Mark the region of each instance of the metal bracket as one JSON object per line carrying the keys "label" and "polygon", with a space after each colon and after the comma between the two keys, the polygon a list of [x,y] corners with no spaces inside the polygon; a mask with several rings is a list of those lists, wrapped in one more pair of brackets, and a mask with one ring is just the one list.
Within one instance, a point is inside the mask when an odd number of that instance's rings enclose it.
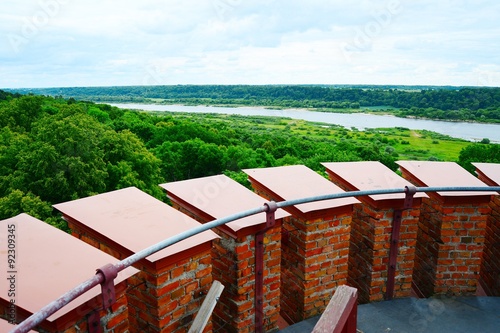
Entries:
{"label": "metal bracket", "polygon": [[102,328],[100,324],[100,319],[99,312],[98,310],[90,313],[87,320],[88,328],[88,332],[91,333],[102,333]]}
{"label": "metal bracket", "polygon": [[386,293],[385,298],[390,301],[394,296],[395,280],[398,250],[399,250],[400,231],[402,220],[402,214],[403,210],[412,208],[414,195],[416,192],[416,187],[412,186],[405,186],[405,198],[403,206],[403,209],[395,209],[394,211],[392,227],[390,248],[389,251],[389,255],[388,272],[386,286]]}
{"label": "metal bracket", "polygon": [[267,230],[275,225],[275,212],[278,208],[276,203],[273,200],[264,204],[267,207],[266,212],[266,228],[260,231],[255,234],[255,293],[254,297],[255,317],[255,333],[264,333],[264,295],[263,297],[264,289],[264,238],[266,230]]}
{"label": "metal bracket", "polygon": [[259,231],[255,236],[255,292],[254,296],[255,318],[255,333],[264,333],[264,295],[263,297],[264,289],[264,237],[265,231]]}
{"label": "metal bracket", "polygon": [[[118,274],[118,269],[112,264],[108,264],[96,270],[96,274],[103,274],[103,280],[101,284],[101,291],[103,299],[103,310],[107,309],[116,302],[116,295],[115,291],[114,280]],[[89,333],[102,333],[102,328],[100,324],[100,320],[99,311],[95,311],[90,314],[87,320],[88,324]]]}
{"label": "metal bracket", "polygon": [[267,228],[274,227],[275,223],[275,213],[278,208],[276,202],[272,201],[271,201],[264,204],[267,207],[266,212],[266,226]]}
{"label": "metal bracket", "polygon": [[414,195],[416,192],[416,187],[412,186],[405,186],[405,198],[404,205],[403,209],[407,209],[412,208],[413,203],[413,199]]}
{"label": "metal bracket", "polygon": [[389,256],[388,271],[386,285],[386,291],[385,300],[392,300],[394,296],[395,282],[396,269],[397,261],[398,247],[400,236],[400,232],[402,216],[402,210],[394,210],[394,213],[392,227],[390,247],[389,252]]}
{"label": "metal bracket", "polygon": [[288,230],[283,227],[281,231],[281,242],[283,246],[287,246],[289,245],[289,241],[290,233]]}
{"label": "metal bracket", "polygon": [[103,300],[103,308],[104,310],[108,308],[116,302],[116,296],[115,292],[114,279],[118,276],[118,271],[116,267],[112,264],[108,264],[98,269],[96,274],[101,274],[105,277],[101,285]]}

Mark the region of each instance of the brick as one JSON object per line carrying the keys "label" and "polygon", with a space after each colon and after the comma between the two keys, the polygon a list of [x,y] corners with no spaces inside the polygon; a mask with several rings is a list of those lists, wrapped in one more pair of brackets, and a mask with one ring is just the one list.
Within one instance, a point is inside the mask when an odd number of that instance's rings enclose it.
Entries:
{"label": "brick", "polygon": [[183,306],[184,305],[188,304],[192,299],[192,295],[191,294],[187,294],[185,295],[179,299],[179,305]]}
{"label": "brick", "polygon": [[183,266],[179,266],[181,267],[172,268],[174,269],[170,270],[170,278],[173,279],[174,279],[180,276],[185,272],[185,267]]}
{"label": "brick", "polygon": [[245,243],[240,245],[235,248],[235,252],[236,254],[240,254],[245,253],[251,251],[249,247],[249,244]]}
{"label": "brick", "polygon": [[106,245],[101,243],[100,245],[99,243],[99,249],[104,252],[116,258],[121,259],[122,259],[122,256],[119,251],[117,251],[111,248]]}
{"label": "brick", "polygon": [[198,279],[207,276],[211,274],[211,267],[210,267],[203,269],[196,272],[195,277]]}
{"label": "brick", "polygon": [[123,322],[128,320],[128,310],[127,312],[125,307],[125,310],[119,313],[115,314],[112,318],[108,320],[108,322],[106,326],[108,329],[112,329],[119,324]]}
{"label": "brick", "polygon": [[185,286],[185,290],[186,294],[190,294],[191,293],[198,288],[199,284],[198,281],[193,281]]}
{"label": "brick", "polygon": [[180,281],[174,281],[174,282],[167,284],[157,289],[155,288],[156,290],[155,295],[158,297],[160,297],[166,294],[171,292],[176,289],[180,287]]}

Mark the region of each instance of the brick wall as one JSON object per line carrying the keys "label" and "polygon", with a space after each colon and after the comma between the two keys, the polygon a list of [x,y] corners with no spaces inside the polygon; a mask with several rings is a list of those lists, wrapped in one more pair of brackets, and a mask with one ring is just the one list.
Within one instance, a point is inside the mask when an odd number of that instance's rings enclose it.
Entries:
{"label": "brick wall", "polygon": [[[214,230],[221,238],[215,241],[212,252],[213,274],[214,279],[219,280],[225,287],[218,304],[214,310],[213,317],[214,331],[248,333],[255,332],[255,234],[245,234],[235,237],[229,235],[225,232],[226,228],[218,228]],[[277,225],[265,231],[264,240],[264,288],[263,292],[264,306],[264,331],[273,331],[278,329],[278,320],[280,312],[280,286],[281,264],[281,224],[277,220]],[[208,218],[202,218],[196,213],[174,202],[173,207],[202,223],[206,222]]]}
{"label": "brick wall", "polygon": [[[360,303],[379,301],[385,298],[391,236],[394,213],[393,208],[376,208],[366,203],[354,205],[354,213],[348,206],[302,214],[291,208],[292,216],[284,219],[283,224],[267,230],[264,239],[264,331],[275,331],[280,313],[290,324],[321,314],[339,285],[348,284],[358,288]],[[111,332],[118,332],[130,322],[132,332],[187,332],[200,305],[214,278],[220,281],[226,287],[214,312],[213,323],[209,323],[205,332],[254,332],[255,325],[255,234],[230,235],[224,228],[215,231],[221,238],[214,241],[212,249],[167,266],[153,269],[149,265],[140,266],[141,272],[129,280],[129,310],[101,313]],[[500,221],[500,200],[497,196],[489,203],[467,198],[452,200],[433,195],[422,200],[422,206],[403,211],[397,260],[394,297],[409,297],[413,281],[426,297],[436,294],[470,295],[475,294],[479,278],[493,295],[500,296]],[[122,260],[126,254],[80,229],[69,221],[69,225],[74,236]],[[207,219],[174,203],[175,208],[203,223]],[[270,200],[274,199],[257,187],[257,193]],[[86,319],[79,328],[85,329]]]}
{"label": "brick wall", "polygon": [[428,199],[423,199],[417,242],[414,275],[415,283],[426,297],[436,294],[463,295],[472,295],[476,293],[479,272],[485,237],[486,222],[491,209],[487,203],[480,202],[472,203],[463,203],[446,202],[433,195]]}
{"label": "brick wall", "polygon": [[285,218],[282,250],[281,313],[286,320],[293,323],[321,314],[324,310],[338,286],[346,284],[347,280],[348,254],[351,219],[351,212],[329,212],[325,211],[323,215],[314,219],[307,219],[307,217],[293,216]]}
{"label": "brick wall", "polygon": [[[130,315],[131,327],[137,328],[137,332],[187,332],[202,302],[212,283],[211,251],[204,251],[190,258],[178,261],[172,264],[154,271],[145,267],[141,267],[141,273],[130,282],[133,286],[129,291]],[[210,323],[206,327],[205,332],[212,332]]]}
{"label": "brick wall", "polygon": [[500,197],[494,196],[491,202],[490,201],[491,214],[488,220],[485,232],[485,238],[483,258],[480,272],[482,285],[483,285],[490,296],[500,296]]}
{"label": "brick wall", "polygon": [[[130,325],[130,332],[163,332],[182,333],[187,332],[202,302],[212,283],[212,274],[211,251],[209,248],[186,259],[180,259],[165,265],[148,265],[143,260],[133,265],[141,272],[128,279],[129,287],[127,293],[128,301],[128,317]],[[70,221],[67,225],[71,228],[72,235],[119,259],[124,259],[129,255],[114,248],[86,232]],[[203,332],[212,332],[211,321]]]}
{"label": "brick wall", "polygon": [[[322,313],[333,295],[337,286],[347,284],[347,278],[350,232],[352,217],[352,210],[350,206],[321,211],[314,214],[302,214],[291,208],[292,216],[283,218],[282,232],[281,289],[281,315],[288,323],[295,323]],[[258,186],[253,185],[256,193],[269,200],[279,200],[271,196]]]}
{"label": "brick wall", "polygon": [[[220,303],[214,314],[214,330],[220,329],[225,332],[233,332],[248,333],[255,332],[255,235],[249,235],[236,239],[220,233],[221,239],[215,242],[213,254],[214,278],[219,279],[226,288],[221,298]],[[268,230],[264,237],[264,289],[263,293],[264,303],[264,331],[272,331],[278,329],[277,325],[280,307],[279,301],[280,293],[279,287],[281,254],[280,249],[280,226]]]}
{"label": "brick wall", "polygon": [[[389,257],[394,209],[377,209],[365,204],[356,204],[354,208],[354,214],[351,226],[351,240],[349,250],[349,269],[348,284],[358,289],[360,303],[383,300],[385,296],[388,270]],[[394,297],[410,297],[411,289],[415,253],[415,249],[420,211],[418,207],[402,211],[400,238],[398,245],[397,263],[395,277]]]}
{"label": "brick wall", "polygon": [[[412,194],[412,200],[405,203],[407,195],[399,194],[365,196],[357,197],[362,203],[354,205],[353,220],[351,227],[351,239],[349,255],[349,272],[348,281],[350,285],[358,288],[359,302],[364,303],[386,299],[408,297],[412,291],[413,272],[418,225],[422,194]],[[341,188],[346,191],[373,190],[387,188],[403,188],[412,184],[379,162],[347,162],[343,163],[323,163],[331,181]],[[395,216],[399,218],[399,235],[393,235],[393,231],[396,226]],[[398,237],[398,243],[393,243],[393,237]],[[412,207],[406,208],[407,204]]]}

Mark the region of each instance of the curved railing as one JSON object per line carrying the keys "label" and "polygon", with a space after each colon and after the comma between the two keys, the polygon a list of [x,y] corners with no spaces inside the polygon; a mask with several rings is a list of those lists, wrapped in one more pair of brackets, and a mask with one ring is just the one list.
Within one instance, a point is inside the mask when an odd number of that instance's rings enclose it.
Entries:
{"label": "curved railing", "polygon": [[[420,192],[455,192],[459,191],[482,192],[500,192],[500,186],[491,186],[487,187],[412,187],[356,191],[352,191],[304,198],[274,203],[274,202],[266,203],[262,206],[235,214],[203,224],[197,227],[181,233],[149,247],[126,258],[111,267],[116,273],[121,271],[140,260],[145,258],[167,247],[200,233],[248,216],[254,215],[272,210],[278,208],[318,201],[351,197],[387,194],[407,193],[411,190],[412,193]],[[10,331],[10,333],[25,333],[34,328],[50,316],[81,295],[98,285],[104,283],[105,277],[103,270],[99,269],[96,275],[90,278],[33,314]]]}

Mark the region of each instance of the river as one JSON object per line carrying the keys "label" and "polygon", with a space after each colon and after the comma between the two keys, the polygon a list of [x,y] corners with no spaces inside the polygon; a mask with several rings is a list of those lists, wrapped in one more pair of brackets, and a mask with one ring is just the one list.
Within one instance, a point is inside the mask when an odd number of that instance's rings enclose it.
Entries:
{"label": "river", "polygon": [[418,130],[427,130],[471,141],[479,141],[486,137],[493,143],[500,143],[500,124],[488,124],[461,122],[453,122],[429,120],[404,118],[385,115],[378,115],[359,113],[353,114],[331,113],[309,111],[304,109],[289,109],[277,110],[267,109],[263,107],[228,107],[206,106],[166,105],[126,103],[122,104],[112,103],[108,104],[127,109],[135,109],[153,111],[187,112],[200,113],[231,114],[250,116],[261,116],[284,117],[295,119],[339,125],[348,128],[354,127],[360,130],[371,128],[401,127]]}

